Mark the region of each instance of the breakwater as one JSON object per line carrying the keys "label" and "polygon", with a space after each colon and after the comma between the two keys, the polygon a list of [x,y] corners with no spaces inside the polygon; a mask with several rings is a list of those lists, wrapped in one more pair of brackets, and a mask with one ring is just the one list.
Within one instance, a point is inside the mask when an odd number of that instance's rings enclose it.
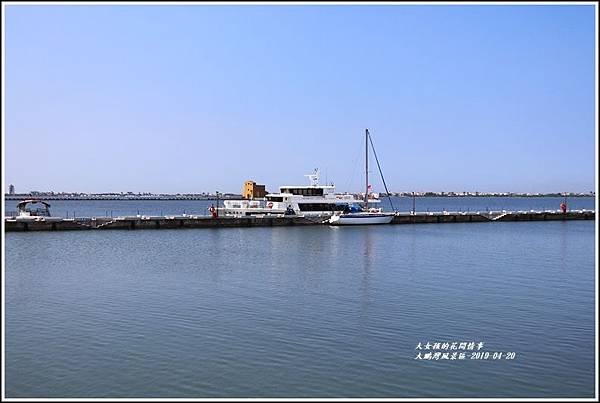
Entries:
{"label": "breakwater", "polygon": [[[321,225],[327,224],[327,217],[282,216],[218,217],[181,215],[183,216],[131,216],[112,218],[107,217],[91,218],[73,218],[69,219],[56,217],[24,218],[5,218],[5,231],[58,231],[65,230],[150,229],[216,228],[229,227],[255,227]],[[524,211],[512,212],[508,211],[476,212],[444,212],[408,214],[397,214],[391,224],[470,223],[521,221],[595,220],[595,211],[585,210],[565,212],[555,211]]]}

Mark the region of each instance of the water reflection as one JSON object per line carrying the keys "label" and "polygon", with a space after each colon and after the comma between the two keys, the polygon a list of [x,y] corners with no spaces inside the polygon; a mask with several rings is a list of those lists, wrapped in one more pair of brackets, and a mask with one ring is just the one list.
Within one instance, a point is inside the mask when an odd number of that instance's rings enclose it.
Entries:
{"label": "water reflection", "polygon": [[364,242],[363,251],[362,274],[362,278],[360,290],[361,290],[361,316],[366,316],[368,312],[367,312],[370,301],[371,293],[371,279],[374,265],[373,264],[374,257],[373,248],[374,236],[372,227],[365,228],[358,228],[359,230],[363,230],[363,237]]}
{"label": "water reflection", "polygon": [[561,221],[559,225],[560,226],[559,231],[559,252],[560,268],[563,272],[567,271],[567,251],[568,233],[569,229],[567,221]]}
{"label": "water reflection", "polygon": [[[524,396],[529,397],[594,396],[594,358],[587,347],[594,342],[594,222],[552,222],[346,227],[231,228],[196,230],[16,233],[6,234],[6,395],[13,397],[127,397],[336,396],[363,397]],[[476,336],[485,331],[485,343],[516,348],[522,359],[515,362],[466,362],[447,365],[441,362],[416,363],[413,356],[416,341],[451,335]],[[567,348],[572,360],[557,360],[546,347]],[[531,346],[539,346],[540,352],[529,354]]]}

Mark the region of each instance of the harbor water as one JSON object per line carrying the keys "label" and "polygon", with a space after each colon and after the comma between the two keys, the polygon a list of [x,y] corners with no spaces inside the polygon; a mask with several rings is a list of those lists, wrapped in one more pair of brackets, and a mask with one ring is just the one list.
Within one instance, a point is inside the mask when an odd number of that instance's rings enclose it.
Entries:
{"label": "harbor water", "polygon": [[[50,200],[52,216],[63,217],[108,217],[144,215],[153,216],[188,214],[209,215],[208,209],[212,205],[217,205],[217,200]],[[417,212],[435,212],[450,211],[454,212],[518,211],[531,211],[558,210],[560,205],[564,198],[558,197],[419,197],[414,200],[414,206]],[[409,197],[391,197],[392,206],[388,198],[381,196],[379,206],[388,211],[410,212],[413,208],[413,199]],[[590,210],[595,210],[595,197],[568,197],[567,202],[569,208],[575,210],[585,209]],[[7,200],[4,209],[8,212],[16,212],[18,200]],[[223,208],[223,201],[219,200],[218,205]]]}
{"label": "harbor water", "polygon": [[[529,397],[594,397],[595,290],[595,223],[591,221],[559,221],[347,227],[230,228],[148,231],[5,233],[5,277],[6,397]],[[465,359],[419,359],[428,343],[476,343],[482,350],[457,350],[465,353]],[[475,351],[490,352],[490,359],[473,358]],[[492,359],[493,353],[502,353],[501,359]]]}

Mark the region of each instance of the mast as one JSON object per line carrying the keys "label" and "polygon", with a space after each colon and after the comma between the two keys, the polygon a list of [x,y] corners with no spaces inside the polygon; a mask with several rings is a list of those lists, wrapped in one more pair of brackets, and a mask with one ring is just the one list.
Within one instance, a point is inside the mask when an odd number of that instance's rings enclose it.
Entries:
{"label": "mast", "polygon": [[[370,134],[368,134],[368,138],[369,142],[371,143],[371,147],[373,150],[374,155],[380,174],[389,202],[390,200],[390,205],[393,211],[394,210],[395,210],[393,205],[387,185],[383,176],[382,170],[380,165],[378,159]],[[414,205],[414,191],[413,193],[413,207]],[[413,209],[414,211],[414,206]],[[368,129],[367,132],[368,133]]]}
{"label": "mast", "polygon": [[366,129],[365,136],[365,194],[364,199],[365,197],[365,209],[368,209],[368,190],[369,186],[368,177],[368,145],[369,133],[368,129]]}

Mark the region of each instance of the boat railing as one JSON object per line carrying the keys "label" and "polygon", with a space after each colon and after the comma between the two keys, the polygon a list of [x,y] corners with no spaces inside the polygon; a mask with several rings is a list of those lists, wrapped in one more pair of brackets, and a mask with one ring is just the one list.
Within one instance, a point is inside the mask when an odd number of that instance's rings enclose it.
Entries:
{"label": "boat railing", "polygon": [[17,215],[26,215],[40,217],[49,217],[50,213],[48,209],[46,208],[37,208],[33,209],[29,208],[28,209],[24,209],[17,212]]}

